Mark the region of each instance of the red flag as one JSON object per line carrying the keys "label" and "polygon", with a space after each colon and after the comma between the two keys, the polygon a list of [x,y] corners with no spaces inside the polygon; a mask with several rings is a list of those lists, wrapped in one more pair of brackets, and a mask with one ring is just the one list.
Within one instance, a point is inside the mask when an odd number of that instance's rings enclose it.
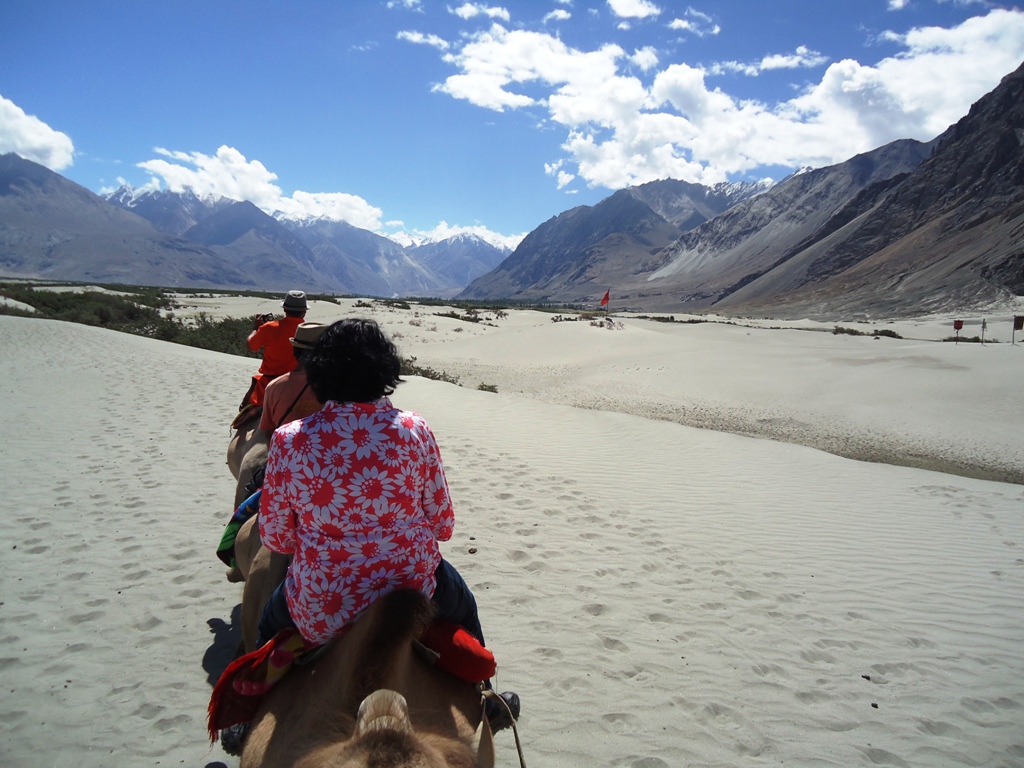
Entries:
{"label": "red flag", "polygon": [[600,302],[600,306],[605,306],[609,303],[610,297],[610,289],[605,291],[606,292]]}

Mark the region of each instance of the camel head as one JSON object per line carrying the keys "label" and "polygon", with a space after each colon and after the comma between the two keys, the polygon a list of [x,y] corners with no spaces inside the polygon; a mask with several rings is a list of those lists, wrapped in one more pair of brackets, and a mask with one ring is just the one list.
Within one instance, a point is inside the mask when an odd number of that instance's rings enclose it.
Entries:
{"label": "camel head", "polygon": [[303,768],[432,768],[494,768],[494,748],[490,730],[484,716],[473,739],[469,742],[429,733],[417,734],[411,722],[406,699],[400,694],[392,690],[380,689],[366,697],[360,705],[352,738],[345,743],[328,748],[333,754],[328,757],[326,749],[318,755],[310,755],[302,763]]}

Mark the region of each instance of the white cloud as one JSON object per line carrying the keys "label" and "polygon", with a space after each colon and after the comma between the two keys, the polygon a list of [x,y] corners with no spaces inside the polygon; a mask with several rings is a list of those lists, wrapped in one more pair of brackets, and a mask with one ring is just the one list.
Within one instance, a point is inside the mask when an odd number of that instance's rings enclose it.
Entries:
{"label": "white cloud", "polygon": [[684,18],[675,18],[668,24],[668,28],[677,31],[687,32],[698,37],[704,37],[710,35],[718,35],[721,31],[721,27],[715,23],[712,17],[691,7],[683,14]]}
{"label": "white cloud", "polygon": [[653,3],[648,0],[607,0],[607,4],[615,15],[621,18],[637,18],[641,19],[659,15],[661,13],[661,9]]}
{"label": "white cloud", "polygon": [[200,196],[209,195],[249,201],[268,213],[280,213],[289,218],[324,217],[346,221],[354,226],[374,231],[380,231],[382,211],[357,196],[344,193],[313,193],[297,190],[290,196],[283,195],[281,188],[275,184],[277,176],[257,160],[248,160],[236,149],[222,145],[213,156],[197,152],[182,152],[156,148],[155,152],[163,157],[136,164],[153,176],[149,186],[159,180],[172,191],[180,192],[187,186]]}
{"label": "white cloud", "polygon": [[560,189],[564,188],[576,178],[575,175],[561,170],[557,175],[557,188]]}
{"label": "white cloud", "polygon": [[575,179],[575,175],[567,171],[561,170],[565,160],[559,160],[553,163],[545,163],[544,168],[546,174],[557,179],[557,189],[563,189]]}
{"label": "white cloud", "polygon": [[422,12],[422,0],[388,0],[385,6],[389,9],[400,8]]}
{"label": "white cloud", "polygon": [[449,8],[449,12],[464,19],[469,19],[481,15],[485,16],[492,19],[500,19],[507,22],[510,20],[510,15],[508,10],[502,7],[489,7],[479,3],[466,3],[454,9]]}
{"label": "white cloud", "polygon": [[553,21],[567,21],[571,18],[571,14],[567,11],[561,9],[557,9],[552,11],[544,16],[542,21],[545,25]]}
{"label": "white cloud", "polygon": [[[1016,68],[1024,57],[1024,12],[995,10],[951,28],[917,28],[903,34],[887,33],[885,37],[901,47],[900,53],[872,64],[846,60],[829,65],[817,83],[804,87],[794,98],[776,103],[762,103],[731,95],[706,80],[731,71],[754,75],[766,71],[821,67],[826,56],[803,45],[791,53],[767,55],[753,63],[723,62],[704,68],[676,62],[662,68],[653,49],[628,54],[610,43],[589,51],[571,48],[554,35],[492,26],[490,30],[466,38],[462,48],[444,55],[459,71],[436,89],[492,110],[528,108],[546,111],[547,121],[562,126],[568,134],[563,146],[566,164],[551,162],[544,169],[559,183],[573,175],[590,185],[616,188],[669,176],[709,184],[776,165],[793,168],[832,164],[900,138],[931,139],[966,113],[971,103],[995,87],[1002,76]],[[711,23],[694,11],[685,21]],[[646,82],[628,73],[633,67],[643,71]]]}
{"label": "white cloud", "polygon": [[893,11],[898,11],[903,9],[909,6],[911,0],[889,0],[888,5],[888,10]]}
{"label": "white cloud", "polygon": [[829,59],[818,52],[810,50],[804,46],[799,46],[793,54],[775,54],[764,57],[760,64],[760,70],[811,68],[822,65]]}
{"label": "white cloud", "polygon": [[28,115],[12,101],[0,96],[0,154],[13,152],[24,158],[40,164],[54,171],[59,171],[73,165],[74,147],[69,135],[55,130],[34,115]]}
{"label": "white cloud", "polygon": [[984,16],[973,17],[953,28],[928,27],[915,29],[894,39],[901,39],[906,50],[871,67],[844,60],[830,66],[821,82],[793,103],[796,108],[822,117],[841,116],[860,126],[869,142],[909,135],[918,138],[932,138],[965,114],[972,103],[996,86],[1003,76],[1017,68],[1024,57],[1024,13],[1017,11],[994,10]]}
{"label": "white cloud", "polygon": [[418,44],[425,44],[446,51],[449,47],[449,43],[438,36],[431,34],[424,34],[417,31],[401,31],[396,35],[397,39]]}
{"label": "white cloud", "polygon": [[650,70],[657,66],[659,60],[656,49],[650,46],[636,50],[630,58],[631,62],[645,72]]}
{"label": "white cloud", "polygon": [[284,197],[279,200],[276,211],[291,219],[303,219],[309,217],[323,217],[347,222],[353,226],[379,233],[382,227],[381,222],[382,210],[370,204],[361,197],[346,193],[312,193],[296,190],[291,197]]}

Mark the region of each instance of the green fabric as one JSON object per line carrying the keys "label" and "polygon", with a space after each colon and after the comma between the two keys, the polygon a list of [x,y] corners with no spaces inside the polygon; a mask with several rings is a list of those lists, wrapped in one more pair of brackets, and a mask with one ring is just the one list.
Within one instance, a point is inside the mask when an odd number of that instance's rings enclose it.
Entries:
{"label": "green fabric", "polygon": [[248,520],[258,513],[261,491],[257,490],[254,494],[244,501],[233,513],[231,518],[224,531],[216,553],[219,559],[231,568],[236,567],[236,561],[234,551],[235,540],[240,529]]}

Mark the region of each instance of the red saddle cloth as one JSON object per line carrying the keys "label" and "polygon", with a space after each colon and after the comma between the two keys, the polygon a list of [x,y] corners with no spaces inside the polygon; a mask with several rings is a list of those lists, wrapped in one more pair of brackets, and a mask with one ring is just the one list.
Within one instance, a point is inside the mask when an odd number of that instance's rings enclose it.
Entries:
{"label": "red saddle cloth", "polygon": [[[208,709],[208,726],[211,742],[216,741],[219,731],[235,724],[249,722],[255,717],[268,691],[302,658],[323,647],[306,643],[295,627],[282,630],[262,647],[233,661],[222,673],[214,688]],[[436,654],[434,665],[470,683],[479,683],[491,677],[496,670],[496,663],[493,655],[462,627],[444,620],[435,620],[420,639],[421,643]]]}

